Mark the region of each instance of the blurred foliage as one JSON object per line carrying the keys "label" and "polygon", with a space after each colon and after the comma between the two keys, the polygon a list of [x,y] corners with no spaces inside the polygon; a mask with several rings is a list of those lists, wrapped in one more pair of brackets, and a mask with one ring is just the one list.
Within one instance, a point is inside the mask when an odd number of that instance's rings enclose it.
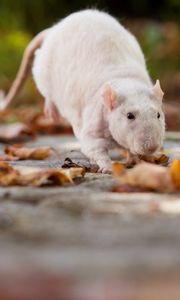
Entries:
{"label": "blurred foliage", "polygon": [[23,52],[25,47],[28,43],[30,39],[30,35],[25,32],[18,30],[11,30],[5,33],[1,33],[1,40],[0,53],[0,57],[3,59],[0,59],[0,69],[2,73],[2,70],[4,74],[0,73],[0,76],[11,76],[11,74],[14,78],[15,73],[15,69],[16,69],[18,64],[22,57]]}
{"label": "blurred foliage", "polygon": [[167,22],[161,23],[153,21],[141,21],[137,20],[139,21],[130,22],[128,27],[137,37],[140,42],[141,46],[143,50],[147,61],[147,65],[149,69],[151,75],[155,80],[157,76],[158,77],[166,77],[173,73],[177,73],[180,68],[180,58],[179,54],[180,46],[180,38],[179,40],[180,30],[178,24],[171,22]]}
{"label": "blurred foliage", "polygon": [[33,0],[29,1],[25,0],[0,0],[0,28],[12,28],[25,29],[34,33],[40,31],[41,29],[49,26],[56,21],[72,12],[89,7],[96,7],[108,11],[119,18],[136,18],[140,17],[147,18],[151,18],[163,21],[171,20],[176,21],[180,20],[180,0],[125,0],[76,0]]}
{"label": "blurred foliage", "polygon": [[[53,24],[70,13],[82,9],[89,7],[96,7],[108,11],[115,16],[137,36],[144,51],[147,60],[147,64],[151,75],[155,80],[157,77],[164,78],[165,85],[175,74],[175,77],[180,66],[179,52],[180,47],[179,40],[180,0],[128,0],[124,1],[112,0],[89,1],[83,0],[33,0],[29,1],[25,0],[0,0],[0,88],[8,89],[16,73],[19,64],[21,60],[24,49],[32,37],[34,35],[41,30]],[[22,96],[31,99],[34,97],[34,89],[30,80]]]}

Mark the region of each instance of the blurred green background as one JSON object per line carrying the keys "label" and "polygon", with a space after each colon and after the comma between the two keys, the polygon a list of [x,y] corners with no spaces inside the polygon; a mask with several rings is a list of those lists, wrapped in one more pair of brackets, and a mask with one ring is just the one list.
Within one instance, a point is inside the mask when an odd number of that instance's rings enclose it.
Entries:
{"label": "blurred green background", "polygon": [[[140,42],[145,54],[148,68],[153,79],[160,78],[164,91],[165,89],[167,99],[173,99],[179,97],[180,93],[180,54],[180,29],[179,25],[180,19],[180,1],[178,0],[122,0],[102,0],[98,1],[74,0],[45,0],[0,0],[0,88],[8,90],[16,73],[21,60],[24,49],[33,36],[41,30],[53,24],[70,13],[81,9],[95,7],[107,11],[113,15],[135,34]],[[29,80],[26,86],[23,90],[19,99],[26,98],[26,103],[34,103],[34,100],[39,96],[31,80]]]}

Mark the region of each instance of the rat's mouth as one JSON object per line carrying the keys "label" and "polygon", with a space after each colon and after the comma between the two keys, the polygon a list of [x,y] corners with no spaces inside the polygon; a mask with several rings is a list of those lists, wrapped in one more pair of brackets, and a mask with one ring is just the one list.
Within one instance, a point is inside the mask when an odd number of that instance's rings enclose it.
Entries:
{"label": "rat's mouth", "polygon": [[153,147],[152,149],[148,149],[141,151],[140,151],[136,154],[139,156],[146,156],[144,155],[148,156],[155,155],[157,152],[159,148],[160,147]]}
{"label": "rat's mouth", "polygon": [[130,152],[134,155],[136,155],[140,157],[143,156],[148,155],[152,155],[156,153],[159,148],[160,147],[155,147],[157,148],[149,149],[145,149],[147,150],[141,149],[138,150],[130,149]]}
{"label": "rat's mouth", "polygon": [[131,144],[130,151],[133,155],[143,156],[146,155],[152,155],[156,153],[160,148],[159,142],[158,144],[156,141],[153,141],[149,140],[151,141],[146,141],[142,143],[140,144],[142,145],[137,145],[139,144],[135,142]]}
{"label": "rat's mouth", "polygon": [[144,155],[152,155],[156,153],[157,149],[153,150],[149,150],[144,152]]}

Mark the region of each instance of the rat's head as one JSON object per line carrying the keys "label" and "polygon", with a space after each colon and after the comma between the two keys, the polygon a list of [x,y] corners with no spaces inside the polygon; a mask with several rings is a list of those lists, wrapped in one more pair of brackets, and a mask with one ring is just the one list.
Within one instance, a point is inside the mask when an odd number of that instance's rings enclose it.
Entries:
{"label": "rat's head", "polygon": [[108,110],[108,115],[109,129],[114,140],[120,145],[129,150],[132,154],[147,155],[155,152],[161,148],[164,136],[165,126],[164,114],[162,110],[162,103],[163,93],[161,89],[159,81],[157,80],[153,88],[148,90],[137,91],[133,94],[129,92],[127,96],[114,91],[108,84],[105,88],[103,95],[104,102]]}

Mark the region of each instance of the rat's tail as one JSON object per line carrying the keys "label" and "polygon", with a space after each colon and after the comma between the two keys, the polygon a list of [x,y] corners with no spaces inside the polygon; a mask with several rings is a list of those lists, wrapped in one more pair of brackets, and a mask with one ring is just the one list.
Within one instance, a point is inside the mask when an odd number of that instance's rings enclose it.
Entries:
{"label": "rat's tail", "polygon": [[5,109],[15,98],[25,82],[31,69],[33,61],[35,50],[41,46],[48,31],[48,29],[41,32],[33,38],[33,39],[29,44],[25,50],[21,64],[15,79],[9,91],[5,97],[3,90],[0,90],[0,111]]}

